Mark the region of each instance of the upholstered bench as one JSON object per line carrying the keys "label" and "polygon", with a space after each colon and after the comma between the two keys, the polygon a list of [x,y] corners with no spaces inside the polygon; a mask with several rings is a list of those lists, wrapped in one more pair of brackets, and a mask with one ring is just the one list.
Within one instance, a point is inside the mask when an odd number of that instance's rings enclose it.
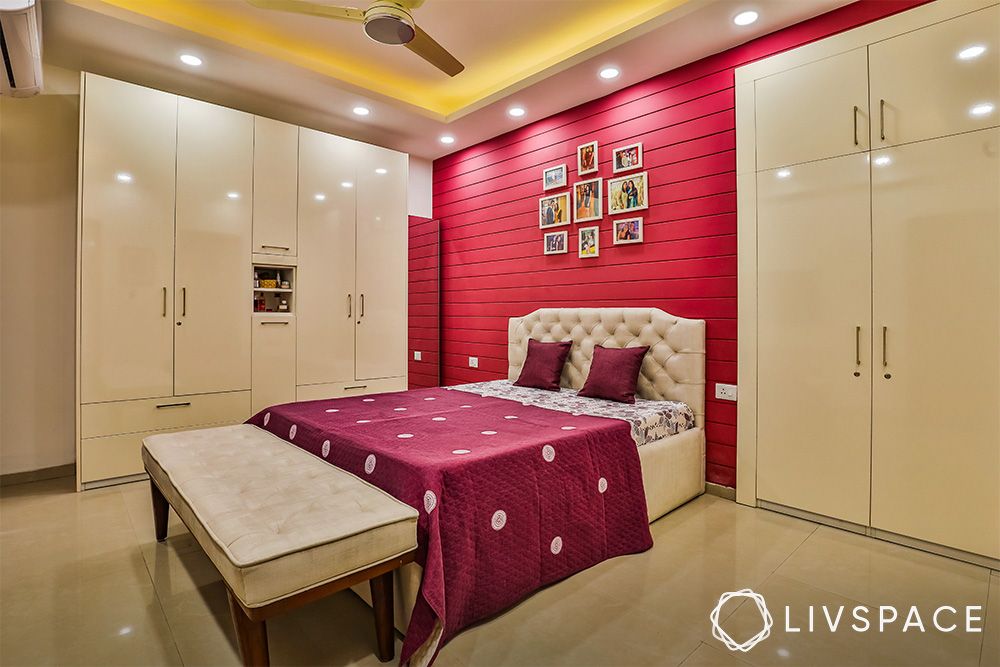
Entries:
{"label": "upholstered bench", "polygon": [[252,425],[239,425],[150,436],[145,438],[141,455],[150,479],[156,538],[166,540],[168,511],[172,506],[222,575],[229,592],[230,607],[245,665],[269,664],[265,619],[369,580],[375,615],[377,654],[382,662],[392,659],[394,652],[392,572],[415,558],[417,511],[364,481]]}

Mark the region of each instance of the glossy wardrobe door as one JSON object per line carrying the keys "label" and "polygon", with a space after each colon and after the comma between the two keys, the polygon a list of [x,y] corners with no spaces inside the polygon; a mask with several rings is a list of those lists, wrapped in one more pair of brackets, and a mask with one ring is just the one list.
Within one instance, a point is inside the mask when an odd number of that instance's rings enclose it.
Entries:
{"label": "glossy wardrobe door", "polygon": [[866,154],[835,158],[757,174],[758,210],[758,436],[757,492],[759,499],[863,525],[869,520],[871,283],[870,258],[869,168]]}
{"label": "glossy wardrobe door", "polygon": [[254,118],[253,233],[253,252],[257,253],[295,256],[296,252],[297,234],[298,127],[293,125],[258,116]]}
{"label": "glossy wardrobe door", "polygon": [[1000,130],[990,129],[873,152],[872,178],[875,353],[876,368],[873,396],[872,527],[996,558],[1000,553],[1000,296]]}
{"label": "glossy wardrobe door", "polygon": [[252,297],[251,242],[252,218],[253,115],[181,97],[178,110],[177,167],[175,331],[175,391],[176,395],[250,389],[250,361]]}
{"label": "glossy wardrobe door", "polygon": [[177,96],[89,74],[85,75],[81,189],[82,210],[80,297],[80,386],[82,403],[169,396],[173,393],[173,273],[175,169]]}
{"label": "glossy wardrobe door", "polygon": [[299,168],[299,262],[296,277],[297,361],[296,384],[307,385],[355,380],[355,317],[358,311],[355,295],[355,254],[356,166],[360,145],[354,141],[303,128],[300,132]]}
{"label": "glossy wardrobe door", "polygon": [[407,329],[407,159],[404,154],[364,144],[358,164],[357,255],[357,291],[359,302],[357,317],[356,376],[358,380],[402,376],[406,369],[406,337],[399,334]]}

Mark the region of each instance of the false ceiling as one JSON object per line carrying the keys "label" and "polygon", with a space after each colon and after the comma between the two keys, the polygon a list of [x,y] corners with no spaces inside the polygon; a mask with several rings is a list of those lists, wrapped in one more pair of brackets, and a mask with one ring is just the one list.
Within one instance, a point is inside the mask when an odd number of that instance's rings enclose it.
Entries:
{"label": "false ceiling", "polygon": [[[841,0],[430,0],[412,12],[417,24],[466,65],[457,77],[449,77],[406,49],[369,41],[358,23],[260,9],[240,0],[46,0],[43,5],[45,59],[53,64],[92,71],[346,135],[431,158],[490,137],[798,21],[847,3]],[[756,9],[762,17],[752,26],[734,26],[731,17],[744,9]],[[612,82],[599,81],[595,71],[608,63],[620,68],[623,74]],[[180,53],[193,53],[203,59],[203,66],[189,69],[177,60]],[[529,112],[515,122],[505,112],[515,102]],[[373,112],[363,119],[352,116],[351,108],[364,104]],[[437,140],[444,132],[456,136],[456,144],[446,147]],[[323,3],[366,8],[362,0]]]}

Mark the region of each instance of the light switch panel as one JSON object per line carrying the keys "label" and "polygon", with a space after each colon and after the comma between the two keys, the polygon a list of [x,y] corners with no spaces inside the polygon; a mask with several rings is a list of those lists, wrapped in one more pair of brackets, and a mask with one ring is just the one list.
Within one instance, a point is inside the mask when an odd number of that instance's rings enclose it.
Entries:
{"label": "light switch panel", "polygon": [[422,355],[421,351],[414,351],[413,353],[413,357],[415,361],[421,361],[422,359]]}
{"label": "light switch panel", "polygon": [[470,356],[468,359],[469,367],[472,368],[478,368],[478,357],[476,357]]}
{"label": "light switch panel", "polygon": [[715,398],[720,400],[737,401],[737,385],[729,384],[716,383],[715,388]]}

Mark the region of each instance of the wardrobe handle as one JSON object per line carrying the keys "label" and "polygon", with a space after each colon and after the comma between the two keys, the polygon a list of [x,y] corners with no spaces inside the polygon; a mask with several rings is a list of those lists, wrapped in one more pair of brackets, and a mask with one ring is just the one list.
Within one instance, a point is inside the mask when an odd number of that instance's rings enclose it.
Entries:
{"label": "wardrobe handle", "polygon": [[346,386],[344,387],[344,391],[363,389],[367,388],[367,385],[355,385],[353,386]]}
{"label": "wardrobe handle", "polygon": [[859,107],[855,105],[853,108],[853,142],[855,146],[859,146],[858,131],[858,115]]}
{"label": "wardrobe handle", "polygon": [[883,325],[882,330],[882,350],[883,368],[887,367],[888,364],[887,359],[887,327]]}
{"label": "wardrobe handle", "polygon": [[162,289],[162,317],[166,318],[167,312],[167,288],[165,285]]}
{"label": "wardrobe handle", "polygon": [[191,402],[180,402],[178,403],[174,403],[155,405],[156,409],[172,408],[179,407],[187,407],[191,405]]}
{"label": "wardrobe handle", "polygon": [[182,287],[182,317],[186,317],[186,287]]}
{"label": "wardrobe handle", "polygon": [[352,317],[352,295],[348,293],[347,297],[348,313],[347,315],[349,318]]}
{"label": "wardrobe handle", "polygon": [[880,137],[883,142],[886,140],[885,131],[884,115],[885,103],[885,99],[880,99],[879,115],[880,129]]}
{"label": "wardrobe handle", "polygon": [[291,248],[288,246],[271,245],[267,244],[261,244],[260,248],[269,248],[283,250],[287,251]]}
{"label": "wardrobe handle", "polygon": [[365,297],[363,293],[360,296],[360,317],[363,318],[365,313]]}
{"label": "wardrobe handle", "polygon": [[861,327],[856,325],[855,337],[856,349],[856,365],[859,366],[861,365],[861,356],[860,341]]}
{"label": "wardrobe handle", "polygon": [[260,324],[263,325],[287,325],[290,323],[286,320],[282,321],[266,320],[268,321],[261,321]]}

